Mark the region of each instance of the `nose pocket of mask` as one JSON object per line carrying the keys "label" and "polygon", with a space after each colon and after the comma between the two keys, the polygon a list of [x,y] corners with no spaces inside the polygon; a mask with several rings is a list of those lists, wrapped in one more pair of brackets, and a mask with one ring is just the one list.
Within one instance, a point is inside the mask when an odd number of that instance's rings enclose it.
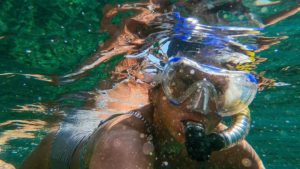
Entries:
{"label": "nose pocket of mask", "polygon": [[198,87],[194,95],[191,100],[191,108],[195,111],[200,112],[204,114],[207,114],[212,111],[217,110],[217,93],[215,87],[210,82],[205,79],[197,83],[197,87]]}

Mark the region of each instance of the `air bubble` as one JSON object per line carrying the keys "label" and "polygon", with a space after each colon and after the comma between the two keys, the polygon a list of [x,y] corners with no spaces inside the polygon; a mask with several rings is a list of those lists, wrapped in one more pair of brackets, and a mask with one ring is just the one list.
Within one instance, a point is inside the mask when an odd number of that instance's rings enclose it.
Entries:
{"label": "air bubble", "polygon": [[29,54],[32,52],[30,49],[26,49],[25,51],[28,55]]}
{"label": "air bubble", "polygon": [[166,161],[164,161],[163,163],[162,161],[162,166],[168,166],[170,164]]}

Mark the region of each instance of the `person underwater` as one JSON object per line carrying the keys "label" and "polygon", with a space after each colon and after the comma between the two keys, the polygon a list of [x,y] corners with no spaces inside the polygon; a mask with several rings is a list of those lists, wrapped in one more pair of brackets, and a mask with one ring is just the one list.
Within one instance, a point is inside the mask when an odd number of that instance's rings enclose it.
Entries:
{"label": "person underwater", "polygon": [[[213,27],[196,23],[190,18],[186,19],[175,13],[170,19],[178,24],[173,27],[167,27],[167,34],[159,34],[162,38],[171,37],[167,54],[172,56],[155,58],[147,56],[145,60],[149,64],[143,65],[144,78],[145,82],[139,82],[126,79],[104,94],[99,92],[99,96],[107,95],[109,100],[114,100],[115,104],[104,105],[111,111],[117,108],[123,111],[119,115],[117,110],[114,115],[101,122],[95,123],[88,118],[97,119],[95,112],[77,111],[67,115],[64,121],[42,141],[40,145],[23,164],[22,168],[62,168],[120,169],[129,168],[190,168],[264,168],[262,162],[254,150],[244,139],[248,132],[250,124],[250,115],[248,107],[255,96],[258,86],[256,78],[248,72],[236,70],[237,65],[253,62],[248,51],[253,51],[261,46],[245,45],[237,42],[234,37],[240,36],[250,36],[260,41],[262,37],[255,36],[259,30],[235,27]],[[185,47],[193,47],[197,41],[204,39],[204,45],[200,46],[201,55],[195,50],[191,50]],[[227,127],[220,122],[225,117],[232,117],[232,125]],[[123,106],[124,101],[138,104],[143,106]],[[129,93],[138,95],[134,98],[125,98]],[[198,38],[200,31],[204,32],[205,37]],[[151,72],[149,67],[154,67],[157,71]],[[85,120],[78,123],[79,116]],[[266,39],[269,41],[277,41],[278,39]],[[147,85],[145,81],[153,83]],[[115,92],[119,94],[110,95]]]}
{"label": "person underwater", "polygon": [[[90,168],[94,169],[127,168],[197,168],[201,167],[208,168],[264,168],[260,159],[253,149],[244,139],[248,132],[250,125],[250,115],[248,107],[255,96],[258,87],[256,78],[247,72],[232,70],[214,66],[213,63],[219,63],[220,59],[207,65],[200,56],[194,58],[174,56],[164,62],[160,60],[156,66],[158,72],[149,76],[153,75],[151,84],[147,86],[148,93],[143,93],[142,97],[149,97],[149,102],[140,108],[134,109],[126,113],[115,114],[95,127],[90,127],[92,122],[86,119],[74,127],[71,122],[76,122],[79,116],[96,118],[93,112],[77,112],[73,114],[68,114],[58,130],[49,135],[24,163],[22,168]],[[122,94],[136,90],[138,84],[130,86],[130,82],[126,81],[117,85],[115,89],[120,100],[125,99]],[[233,124],[229,127],[222,125],[221,120],[227,116],[233,117]],[[178,30],[174,30],[174,38],[187,42],[194,35],[189,33],[190,37],[184,39],[178,34]],[[151,62],[144,67],[145,72],[156,63],[152,60],[145,59],[146,62]],[[254,31],[251,29],[241,28],[240,32]],[[129,102],[135,102],[137,98],[142,100],[141,96],[131,100],[127,98]],[[230,28],[221,28],[227,33],[231,32]],[[219,43],[234,43],[226,39]],[[175,13],[175,18],[183,20]],[[216,26],[213,30],[220,30]],[[222,36],[215,36],[216,40]],[[126,87],[117,88],[125,84]],[[115,98],[111,99],[118,103]],[[183,35],[187,35],[184,30]]]}
{"label": "person underwater", "polygon": [[[55,157],[50,153],[57,153],[56,144],[65,144],[60,142],[45,140],[36,152],[35,156],[40,156],[39,160],[34,162],[36,158],[29,158],[22,168],[95,168],[99,169],[120,168],[192,168],[263,168],[263,164],[253,149],[243,139],[247,135],[250,124],[250,116],[248,106],[253,99],[257,90],[257,84],[253,75],[245,72],[227,70],[199,63],[185,57],[172,57],[156,79],[155,86],[150,89],[149,94],[150,104],[136,110],[123,114],[116,115],[103,122],[99,126],[90,136],[79,143],[70,154],[70,158],[65,157],[58,153]],[[234,118],[232,126],[227,128],[220,123],[223,116],[230,116]],[[66,147],[60,146],[60,151],[68,148],[68,141]],[[71,139],[64,137],[65,141]],[[56,157],[61,157],[58,162]],[[56,133],[56,137],[62,135]]]}

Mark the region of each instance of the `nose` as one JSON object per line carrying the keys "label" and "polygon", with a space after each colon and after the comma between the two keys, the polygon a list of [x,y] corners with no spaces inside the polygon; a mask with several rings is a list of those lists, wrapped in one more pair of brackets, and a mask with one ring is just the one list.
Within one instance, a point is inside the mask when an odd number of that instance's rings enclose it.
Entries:
{"label": "nose", "polygon": [[207,115],[210,113],[216,113],[217,111],[217,93],[215,87],[210,82],[205,79],[197,83],[198,87],[193,97],[191,99],[191,106],[190,106],[194,111],[199,112],[202,114]]}
{"label": "nose", "polygon": [[198,94],[196,94],[196,96],[194,98],[193,103],[194,101],[193,108],[193,109],[197,111],[202,111],[200,112],[206,115],[208,114],[209,110],[208,101],[209,103],[209,90],[206,88],[199,88]]}

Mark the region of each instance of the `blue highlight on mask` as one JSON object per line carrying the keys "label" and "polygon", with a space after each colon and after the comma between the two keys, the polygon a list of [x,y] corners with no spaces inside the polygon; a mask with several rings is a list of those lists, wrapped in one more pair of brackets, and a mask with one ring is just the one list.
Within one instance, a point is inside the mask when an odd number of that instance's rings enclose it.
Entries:
{"label": "blue highlight on mask", "polygon": [[250,45],[245,45],[246,48],[251,51],[254,51],[258,49],[258,46],[254,44],[248,44]]}
{"label": "blue highlight on mask", "polygon": [[175,106],[179,106],[181,104],[173,100],[169,100],[170,103]]}
{"label": "blue highlight on mask", "polygon": [[171,63],[174,63],[179,61],[183,59],[182,57],[173,57],[169,59],[170,64]]}
{"label": "blue highlight on mask", "polygon": [[255,76],[249,73],[248,72],[247,76],[250,81],[251,82],[257,84],[258,84],[257,80]]}

